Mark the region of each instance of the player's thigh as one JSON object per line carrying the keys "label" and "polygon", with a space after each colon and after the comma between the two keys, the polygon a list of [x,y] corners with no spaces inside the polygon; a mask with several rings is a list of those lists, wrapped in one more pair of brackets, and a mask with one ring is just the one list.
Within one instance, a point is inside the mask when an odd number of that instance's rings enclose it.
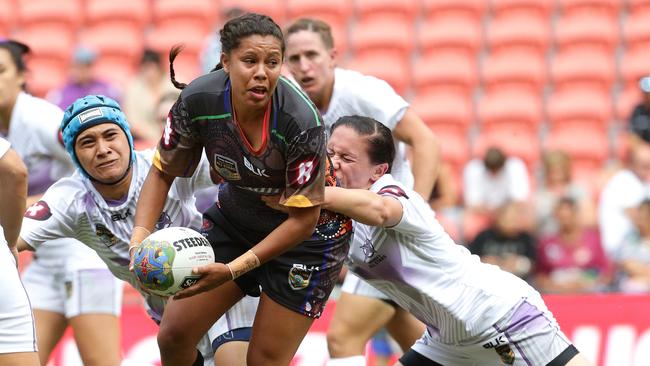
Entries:
{"label": "player's thigh", "polygon": [[67,320],[63,314],[50,311],[33,309],[36,331],[36,335],[40,359],[44,365],[47,361],[52,351],[61,338],[68,324]]}
{"label": "player's thigh", "polygon": [[350,341],[357,340],[362,341],[364,345],[379,329],[388,323],[395,313],[395,307],[386,301],[374,298],[342,292],[338,302],[329,329],[329,336],[334,337],[344,337]]}
{"label": "player's thigh", "polygon": [[0,354],[0,365],[7,366],[37,366],[41,365],[37,352],[23,352],[21,353],[16,353]]}
{"label": "player's thigh", "polygon": [[110,314],[82,314],[69,319],[69,323],[73,329],[76,342],[82,359],[85,366],[118,366],[120,363],[120,322],[118,316]]}
{"label": "player's thigh", "polygon": [[262,293],[256,316],[250,343],[247,361],[249,365],[266,365],[270,366],[281,365],[288,365],[296,352],[301,342],[311,325],[314,319],[289,309],[273,300],[266,294]]}
{"label": "player's thigh", "polygon": [[244,341],[232,341],[223,344],[215,350],[215,354],[214,359],[215,365],[246,366],[246,360],[248,349],[249,342]]}
{"label": "player's thigh", "polygon": [[400,346],[403,352],[405,352],[421,337],[426,329],[426,326],[407,311],[397,306],[395,313],[386,326],[389,333]]}

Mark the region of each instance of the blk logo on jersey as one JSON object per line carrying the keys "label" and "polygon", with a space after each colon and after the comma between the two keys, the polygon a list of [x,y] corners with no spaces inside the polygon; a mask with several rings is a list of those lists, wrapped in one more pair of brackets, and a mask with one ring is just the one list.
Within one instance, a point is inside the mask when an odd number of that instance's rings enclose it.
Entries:
{"label": "blk logo on jersey", "polygon": [[47,203],[41,200],[35,203],[28,208],[25,213],[24,217],[40,221],[44,221],[52,216],[50,209]]}
{"label": "blk logo on jersey", "polygon": [[161,146],[166,150],[170,150],[176,147],[178,143],[179,138],[177,133],[172,127],[171,122],[172,116],[171,111],[167,117],[162,137],[161,138]]}
{"label": "blk logo on jersey", "polygon": [[408,196],[402,188],[396,185],[390,185],[384,187],[380,190],[378,192],[379,195],[383,195],[388,194],[397,197],[403,197],[407,199],[409,198]]}
{"label": "blk logo on jersey", "polygon": [[316,155],[312,155],[289,165],[288,170],[289,177],[291,186],[295,188],[307,185],[318,175],[319,161]]}
{"label": "blk logo on jersey", "polygon": [[265,169],[261,169],[257,167],[256,167],[248,160],[246,156],[243,156],[244,164],[246,167],[248,169],[256,175],[262,177],[267,177],[268,179],[269,175],[265,173]]}

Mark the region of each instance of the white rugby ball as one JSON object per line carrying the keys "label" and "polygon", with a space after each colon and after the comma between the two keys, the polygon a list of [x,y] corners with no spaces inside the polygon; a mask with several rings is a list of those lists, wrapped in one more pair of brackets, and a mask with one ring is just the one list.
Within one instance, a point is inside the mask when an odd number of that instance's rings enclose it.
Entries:
{"label": "white rugby ball", "polygon": [[134,271],[141,284],[153,293],[163,296],[170,296],[185,288],[189,287],[197,281],[199,277],[190,273],[193,267],[214,263],[215,259],[214,252],[208,240],[199,233],[192,229],[181,227],[170,227],[156,231],[143,240],[134,252]]}

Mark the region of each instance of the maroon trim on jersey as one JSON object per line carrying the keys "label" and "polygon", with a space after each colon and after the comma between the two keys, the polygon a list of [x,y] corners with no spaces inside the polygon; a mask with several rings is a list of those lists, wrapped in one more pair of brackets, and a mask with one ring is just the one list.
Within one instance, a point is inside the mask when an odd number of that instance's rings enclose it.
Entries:
{"label": "maroon trim on jersey", "polygon": [[252,146],[243,132],[237,120],[236,115],[233,107],[233,121],[237,128],[239,132],[240,136],[246,147],[249,152],[258,157],[265,149],[267,145],[268,137],[268,128],[270,119],[271,103],[269,102],[266,108],[263,119],[262,136],[262,143],[259,149],[255,150]]}
{"label": "maroon trim on jersey", "polygon": [[378,193],[380,195],[384,195],[386,194],[391,195],[397,197],[403,197],[407,199],[410,199],[402,188],[396,185],[388,185],[379,190]]}
{"label": "maroon trim on jersey", "polygon": [[31,205],[25,212],[24,217],[40,221],[44,221],[52,216],[51,211],[47,203],[41,200]]}

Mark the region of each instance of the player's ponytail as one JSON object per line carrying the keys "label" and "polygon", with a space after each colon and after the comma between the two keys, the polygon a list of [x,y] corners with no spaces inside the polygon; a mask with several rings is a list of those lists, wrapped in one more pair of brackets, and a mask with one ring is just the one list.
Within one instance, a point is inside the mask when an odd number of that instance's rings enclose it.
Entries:
{"label": "player's ponytail", "polygon": [[176,45],[171,48],[171,49],[169,53],[169,63],[170,75],[170,79],[172,83],[176,88],[181,90],[187,87],[187,83],[178,82],[175,78],[175,72],[173,67],[173,63],[178,54],[183,50],[184,46],[182,45]]}

